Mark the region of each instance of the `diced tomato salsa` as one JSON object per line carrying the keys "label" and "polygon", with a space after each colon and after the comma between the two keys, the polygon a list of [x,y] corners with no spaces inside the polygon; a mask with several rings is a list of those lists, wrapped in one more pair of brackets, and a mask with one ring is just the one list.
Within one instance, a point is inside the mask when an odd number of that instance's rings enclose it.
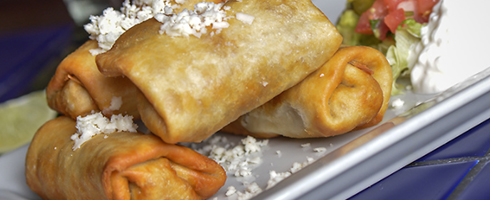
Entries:
{"label": "diced tomato salsa", "polygon": [[373,34],[376,32],[378,39],[384,40],[388,32],[394,33],[400,24],[407,18],[411,18],[420,23],[427,23],[433,7],[439,0],[376,0],[371,7],[361,14],[355,31],[362,34]]}
{"label": "diced tomato salsa", "polygon": [[389,30],[393,33],[395,32],[399,24],[403,22],[405,19],[405,13],[404,9],[400,8],[390,13],[389,14],[385,16],[384,21],[389,28]]}

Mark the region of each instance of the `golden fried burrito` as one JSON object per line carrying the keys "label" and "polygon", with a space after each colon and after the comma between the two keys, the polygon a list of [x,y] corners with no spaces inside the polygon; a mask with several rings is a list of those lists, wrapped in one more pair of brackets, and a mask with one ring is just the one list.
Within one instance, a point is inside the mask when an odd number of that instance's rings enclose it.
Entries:
{"label": "golden fried burrito", "polygon": [[51,108],[65,115],[70,116],[74,119],[78,116],[89,114],[93,111],[101,111],[105,115],[109,116],[113,114],[128,114],[138,118],[139,114],[136,107],[137,103],[136,98],[137,89],[132,82],[125,78],[121,77],[114,77],[110,78],[106,77],[100,73],[95,62],[95,57],[89,51],[98,47],[97,41],[93,40],[89,40],[69,55],[59,64],[57,69],[46,89],[46,93],[48,104]]}
{"label": "golden fried burrito", "polygon": [[124,76],[130,79],[142,92],[138,107],[143,121],[149,129],[168,143],[187,142],[200,142],[240,116],[261,105],[299,82],[326,62],[339,47],[342,39],[336,29],[322,12],[309,0],[244,0],[240,1],[228,1],[221,8],[221,4],[197,4],[194,11],[183,12],[170,15],[161,15],[137,25],[123,34],[115,43],[111,50],[97,56],[96,60],[100,71],[106,76],[117,77]]}
{"label": "golden fried burrito", "polygon": [[[55,74],[47,87],[47,97],[50,107],[63,114],[70,116],[75,119],[77,116],[89,114],[93,111],[101,111],[107,116],[114,114],[129,114],[139,119],[139,114],[136,107],[136,93],[137,89],[128,79],[120,77],[112,78],[106,77],[99,72],[95,60],[95,55],[110,49],[112,38],[117,38],[120,32],[158,13],[163,12],[165,6],[174,10],[179,11],[192,8],[195,4],[204,0],[186,0],[177,2],[170,0],[156,1],[143,1],[137,0],[131,2],[127,1],[123,3],[123,7],[120,12],[112,9],[105,9],[104,15],[91,18],[92,22],[86,25],[85,28],[90,34],[91,39],[65,58],[59,65]],[[120,16],[117,19],[111,18],[109,24],[106,14],[116,13]],[[207,1],[222,2],[219,0],[209,0]]]}
{"label": "golden fried burrito", "polygon": [[381,121],[387,109],[391,92],[392,74],[390,65],[382,53],[369,47],[342,47],[328,62],[297,85],[281,94],[265,104],[244,115],[224,128],[224,132],[261,137],[272,137],[280,135],[295,138],[327,137],[342,134],[357,128],[363,128],[375,125]]}
{"label": "golden fried burrito", "polygon": [[44,199],[200,199],[205,199],[215,194],[224,183],[226,178],[225,172],[218,163],[188,148],[177,145],[166,144],[156,136],[130,132],[118,132],[107,135],[100,134],[85,142],[79,149],[73,150],[74,141],[69,138],[76,132],[76,122],[71,118],[62,116],[48,122],[38,130],[28,150],[26,160],[26,178],[28,186]]}

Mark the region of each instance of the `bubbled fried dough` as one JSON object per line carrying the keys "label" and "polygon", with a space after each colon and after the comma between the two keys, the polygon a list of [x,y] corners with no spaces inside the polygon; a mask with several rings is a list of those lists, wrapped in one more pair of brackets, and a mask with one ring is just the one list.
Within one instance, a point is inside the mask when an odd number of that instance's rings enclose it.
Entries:
{"label": "bubbled fried dough", "polygon": [[70,138],[76,131],[74,120],[66,116],[62,116],[48,122],[39,129],[29,147],[26,158],[26,180],[29,187],[44,199],[129,199],[133,196],[137,199],[205,199],[216,193],[225,184],[226,174],[222,167],[214,161],[186,147],[164,143],[161,139],[153,135],[130,132],[117,132],[106,135],[100,134],[85,142],[79,149],[73,150],[74,142]]}
{"label": "bubbled fried dough", "polygon": [[[160,33],[161,22],[151,19],[136,26],[124,33],[118,40],[110,51],[97,56],[97,64],[101,72],[107,76],[124,76],[131,80],[141,91],[145,98],[138,107],[142,112],[142,120],[149,129],[168,143],[187,142],[200,142],[240,116],[263,104],[287,89],[298,83],[328,60],[339,47],[342,39],[334,26],[322,12],[309,0],[248,0],[244,1],[229,1],[225,4],[229,27],[203,34],[199,37],[191,36],[171,36]],[[241,21],[235,17],[237,13],[243,13],[255,18],[251,24]]]}
{"label": "bubbled fried dough", "polygon": [[388,106],[391,90],[392,78],[391,67],[382,53],[372,48],[366,47],[344,47],[337,51],[334,56],[319,69],[295,86],[254,110],[244,115],[224,128],[223,131],[243,135],[250,135],[258,137],[272,137],[280,135],[295,138],[327,137],[342,134],[352,130],[368,127],[377,124],[382,120]]}

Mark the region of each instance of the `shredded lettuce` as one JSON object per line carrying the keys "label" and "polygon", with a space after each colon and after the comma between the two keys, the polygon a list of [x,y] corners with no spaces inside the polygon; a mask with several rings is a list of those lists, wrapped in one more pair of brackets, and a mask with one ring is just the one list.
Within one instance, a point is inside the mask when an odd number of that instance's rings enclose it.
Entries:
{"label": "shredded lettuce", "polygon": [[420,42],[420,31],[423,25],[419,23],[412,19],[407,19],[399,26],[396,32],[394,37],[396,44],[389,47],[385,55],[391,66],[392,67],[393,79],[392,95],[397,95],[403,93],[403,88],[405,86],[397,82],[401,77],[406,77],[410,75],[410,71],[416,61],[417,56],[413,56],[415,46]]}

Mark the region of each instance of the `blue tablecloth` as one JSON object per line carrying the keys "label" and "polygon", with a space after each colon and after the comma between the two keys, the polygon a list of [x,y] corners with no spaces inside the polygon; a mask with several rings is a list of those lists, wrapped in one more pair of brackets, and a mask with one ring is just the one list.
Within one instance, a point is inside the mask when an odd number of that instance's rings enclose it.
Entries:
{"label": "blue tablecloth", "polygon": [[0,102],[23,95],[35,89],[43,88],[48,83],[38,80],[46,76],[50,76],[53,74],[45,74],[52,72],[56,67],[56,62],[62,58],[73,37],[73,24],[65,24],[67,25],[50,26],[24,30],[18,30],[7,32],[0,32],[0,59],[1,63],[0,74]]}
{"label": "blue tablecloth", "polygon": [[399,200],[406,199],[459,199],[463,200],[468,199],[474,200],[481,199],[490,199],[490,189],[489,185],[490,181],[490,120],[487,120],[444,145],[409,165],[403,168],[368,188],[361,192],[351,198],[352,200],[365,199],[395,199]]}

